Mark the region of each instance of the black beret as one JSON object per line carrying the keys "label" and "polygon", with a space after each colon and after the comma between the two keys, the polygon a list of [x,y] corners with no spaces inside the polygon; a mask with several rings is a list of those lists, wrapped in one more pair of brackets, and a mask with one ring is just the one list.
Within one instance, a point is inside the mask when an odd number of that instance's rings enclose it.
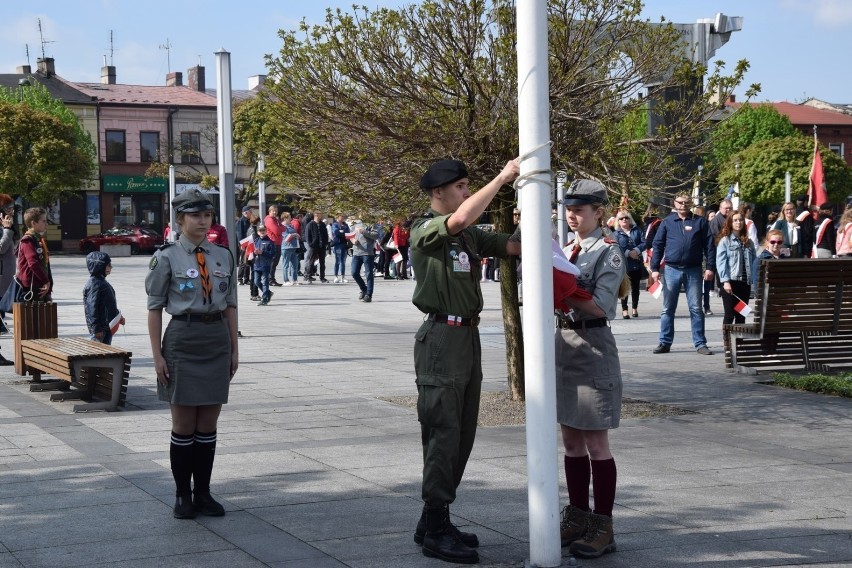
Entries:
{"label": "black beret", "polygon": [[429,190],[450,184],[464,178],[468,177],[468,173],[463,162],[458,160],[444,159],[432,164],[421,178],[419,183],[419,187],[424,190]]}

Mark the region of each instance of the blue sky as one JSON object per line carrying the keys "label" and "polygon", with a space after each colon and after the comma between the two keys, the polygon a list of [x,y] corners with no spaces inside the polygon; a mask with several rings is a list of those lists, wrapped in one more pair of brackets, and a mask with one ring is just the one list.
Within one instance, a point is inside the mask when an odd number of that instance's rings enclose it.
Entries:
{"label": "blue sky", "polygon": [[[114,34],[114,63],[119,83],[162,85],[170,66],[172,71],[185,71],[200,61],[207,69],[208,86],[215,85],[215,52],[221,48],[231,52],[233,88],[246,88],[248,76],[265,73],[263,55],[278,52],[278,29],[293,29],[303,17],[310,22],[321,22],[327,7],[351,11],[351,4],[394,7],[411,3],[411,0],[250,0],[244,4],[220,0],[148,0],[141,2],[126,0],[30,0],[26,2],[4,2],[0,33],[0,73],[14,73],[15,67],[26,63],[25,47],[28,43],[32,67],[41,53],[37,19],[41,17],[47,56],[55,58],[57,74],[75,81],[98,82],[104,55],[109,55],[110,31]],[[752,64],[745,83],[761,83],[763,89],[757,100],[801,102],[810,96],[838,103],[852,103],[852,82],[845,59],[852,22],[852,0],[646,0],[644,16],[656,21],[660,16],[677,23],[692,23],[701,18],[712,18],[716,12],[745,18],[742,32],[736,32],[717,54],[731,70],[737,60],[745,58]],[[160,49],[168,40],[171,50]]]}

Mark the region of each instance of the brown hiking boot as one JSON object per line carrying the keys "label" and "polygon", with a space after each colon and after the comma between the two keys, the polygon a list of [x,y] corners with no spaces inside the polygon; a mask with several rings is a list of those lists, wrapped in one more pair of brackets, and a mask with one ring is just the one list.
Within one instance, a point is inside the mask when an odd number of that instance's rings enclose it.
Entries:
{"label": "brown hiking boot", "polygon": [[583,558],[596,558],[606,553],[616,551],[616,545],[614,540],[612,518],[607,516],[590,513],[588,519],[588,528],[583,537],[576,541],[571,545],[569,550],[572,555]]}
{"label": "brown hiking boot", "polygon": [[579,539],[586,533],[587,529],[590,512],[584,511],[572,505],[568,505],[563,508],[561,515],[560,527],[561,545],[563,547],[567,546]]}

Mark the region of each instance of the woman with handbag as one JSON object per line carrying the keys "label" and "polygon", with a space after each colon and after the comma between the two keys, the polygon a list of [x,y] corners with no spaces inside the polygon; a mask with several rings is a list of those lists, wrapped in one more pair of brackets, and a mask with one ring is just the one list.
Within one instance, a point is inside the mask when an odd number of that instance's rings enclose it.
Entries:
{"label": "woman with handbag", "polygon": [[[638,317],[638,306],[640,291],[640,280],[648,276],[642,260],[642,251],[646,248],[642,233],[636,225],[630,213],[624,209],[617,212],[616,220],[617,224],[614,235],[627,260],[626,274],[630,281],[630,294],[632,302],[632,317]],[[623,319],[630,319],[628,312],[628,298],[626,294],[621,299]]]}
{"label": "woman with handbag", "polygon": [[17,262],[17,278],[21,288],[14,302],[50,302],[53,282],[50,266],[48,249],[44,236],[47,226],[47,215],[45,210],[41,208],[30,208],[24,212],[24,222],[28,229],[20,241]]}

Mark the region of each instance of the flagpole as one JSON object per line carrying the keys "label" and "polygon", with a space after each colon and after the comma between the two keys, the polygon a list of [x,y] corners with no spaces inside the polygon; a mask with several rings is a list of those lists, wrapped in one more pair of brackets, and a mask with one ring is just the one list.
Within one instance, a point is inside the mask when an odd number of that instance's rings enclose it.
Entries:
{"label": "flagpole", "polygon": [[550,147],[547,1],[543,0],[520,0],[516,3],[519,145],[521,157],[520,176],[517,184],[523,219],[522,255],[524,267],[524,307],[523,312],[529,531],[530,556],[527,566],[554,567],[561,565],[561,552],[559,528],[559,509],[555,388],[555,353],[553,315],[553,293],[551,241],[551,210],[552,180]]}

